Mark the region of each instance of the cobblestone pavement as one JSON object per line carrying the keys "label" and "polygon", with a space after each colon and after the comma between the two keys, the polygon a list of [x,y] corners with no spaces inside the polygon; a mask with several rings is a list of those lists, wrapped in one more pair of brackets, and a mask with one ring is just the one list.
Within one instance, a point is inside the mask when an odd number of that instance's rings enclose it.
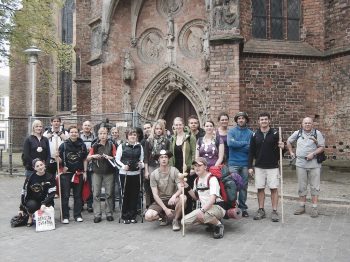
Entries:
{"label": "cobblestone pavement", "polygon": [[[160,228],[157,223],[142,223],[126,225],[119,224],[117,220],[111,223],[104,220],[98,224],[93,224],[93,215],[83,211],[84,223],[79,223],[71,221],[69,225],[63,225],[58,222],[58,209],[56,204],[56,230],[48,232],[36,233],[34,227],[11,228],[9,222],[10,218],[17,213],[20,190],[24,178],[0,175],[0,193],[2,197],[0,204],[0,249],[1,261],[129,261],[247,261],[349,261],[350,255],[349,245],[350,237],[350,205],[325,204],[319,205],[320,216],[314,220],[307,214],[295,217],[292,213],[296,205],[295,201],[288,200],[284,201],[285,223],[274,223],[270,221],[271,204],[269,198],[266,199],[267,218],[260,221],[253,221],[252,216],[257,207],[256,195],[249,194],[248,204],[251,217],[238,220],[225,220],[225,235],[223,239],[216,240],[200,226],[194,226],[186,229],[186,236],[182,237],[180,232],[172,232],[170,227]],[[308,205],[307,212],[311,209]],[[115,218],[120,214],[116,213]]]}

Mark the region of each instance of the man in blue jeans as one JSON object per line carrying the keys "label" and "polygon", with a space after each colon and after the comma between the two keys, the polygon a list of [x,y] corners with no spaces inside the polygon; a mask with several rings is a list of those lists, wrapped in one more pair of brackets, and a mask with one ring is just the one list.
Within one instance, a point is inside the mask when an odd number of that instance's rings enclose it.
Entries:
{"label": "man in blue jeans", "polygon": [[229,149],[229,157],[228,161],[229,169],[231,173],[238,173],[242,178],[244,182],[244,186],[239,192],[238,199],[239,203],[239,207],[242,211],[242,217],[249,217],[247,210],[248,208],[246,204],[247,197],[248,179],[248,159],[250,142],[253,132],[247,128],[247,124],[249,121],[248,113],[244,112],[239,112],[235,115],[234,120],[237,124],[236,127],[229,129],[227,137],[227,142]]}

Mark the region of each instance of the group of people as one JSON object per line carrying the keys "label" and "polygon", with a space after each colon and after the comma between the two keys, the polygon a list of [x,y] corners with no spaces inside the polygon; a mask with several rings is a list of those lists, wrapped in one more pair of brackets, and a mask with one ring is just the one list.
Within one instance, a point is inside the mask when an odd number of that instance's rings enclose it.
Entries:
{"label": "group of people", "polygon": [[[83,222],[81,213],[83,208],[82,191],[84,181],[89,180],[93,196],[86,201],[88,211],[94,213],[94,224],[102,221],[101,199],[103,186],[104,190],[106,221],[113,221],[116,191],[120,193],[121,219],[124,224],[137,223],[138,210],[140,203],[140,193],[144,187],[146,209],[144,216],[146,221],[160,221],[160,225],[172,224],[173,231],[179,231],[182,225],[198,223],[208,224],[215,238],[222,238],[224,234],[222,219],[227,211],[223,208],[219,182],[209,171],[210,167],[228,165],[230,173],[236,173],[242,178],[243,184],[237,194],[237,204],[244,217],[249,217],[247,201],[248,177],[254,177],[257,190],[259,208],[252,219],[259,220],[266,217],[264,206],[266,185],[271,191],[271,200],[272,206],[271,221],[279,222],[278,207],[279,167],[280,154],[288,149],[290,156],[296,159],[300,204],[294,214],[299,215],[305,213],[307,187],[310,183],[312,199],[311,217],[318,217],[317,200],[320,189],[320,175],[321,165],[317,160],[317,155],[323,152],[325,141],[320,131],[313,128],[313,120],[308,117],[303,119],[301,129],[294,132],[287,140],[286,146],[277,130],[271,127],[271,118],[269,113],[261,113],[258,118],[259,128],[253,132],[248,126],[249,118],[246,112],[238,112],[234,117],[235,127],[229,128],[229,114],[221,113],[217,119],[220,127],[216,128],[214,122],[210,120],[204,122],[204,129],[200,128],[198,116],[189,116],[187,125],[182,118],[176,117],[173,122],[173,134],[165,128],[165,120],[160,119],[153,123],[144,123],[143,130],[131,129],[126,132],[126,141],[121,141],[117,126],[110,129],[102,125],[95,136],[90,121],[84,121],[81,133],[75,125],[66,130],[62,128],[60,117],[52,117],[50,128],[44,132],[42,123],[38,120],[33,121],[32,135],[27,138],[24,145],[23,158],[26,169],[26,180],[23,188],[20,212],[27,212],[30,216],[37,210],[53,204],[54,196],[60,191],[63,224],[68,224],[70,215],[68,205],[71,188],[74,196],[73,216],[76,222]],[[58,175],[60,190],[58,190],[54,181],[55,174]],[[293,151],[292,143],[296,143],[296,152]],[[186,215],[182,218],[182,208]],[[34,223],[29,219],[28,226]]]}

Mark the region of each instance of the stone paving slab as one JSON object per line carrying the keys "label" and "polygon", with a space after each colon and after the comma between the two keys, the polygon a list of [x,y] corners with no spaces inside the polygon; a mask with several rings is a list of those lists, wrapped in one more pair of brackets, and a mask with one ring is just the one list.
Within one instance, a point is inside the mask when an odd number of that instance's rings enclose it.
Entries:
{"label": "stone paving slab", "polygon": [[[93,224],[93,215],[83,211],[83,217],[85,221],[81,223],[71,221],[69,225],[60,224],[58,206],[56,204],[56,230],[48,232],[36,233],[34,227],[11,228],[9,222],[10,218],[17,213],[23,177],[0,176],[0,193],[2,197],[0,204],[0,245],[1,261],[129,261],[226,261],[349,261],[350,253],[349,247],[350,235],[350,205],[325,204],[319,205],[320,216],[314,220],[307,214],[296,216],[292,215],[297,202],[288,200],[284,201],[285,223],[274,223],[270,221],[271,205],[269,198],[266,199],[267,218],[260,221],[253,221],[252,216],[257,207],[257,198],[253,195],[249,196],[248,202],[250,217],[239,220],[225,220],[225,238],[218,240],[213,239],[210,233],[205,232],[204,226],[194,226],[186,228],[186,236],[182,237],[180,232],[172,232],[170,227],[159,227],[157,222],[125,225],[104,220],[98,224]],[[308,213],[311,206],[307,206]],[[115,218],[120,214],[116,213]]]}

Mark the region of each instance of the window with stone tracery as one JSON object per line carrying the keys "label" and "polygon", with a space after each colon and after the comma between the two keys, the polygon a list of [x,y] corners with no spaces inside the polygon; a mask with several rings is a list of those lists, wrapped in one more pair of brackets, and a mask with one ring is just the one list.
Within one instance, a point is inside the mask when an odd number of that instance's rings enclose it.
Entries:
{"label": "window with stone tracery", "polygon": [[255,38],[266,39],[281,40],[298,41],[300,38],[300,0],[252,0],[252,36]]}
{"label": "window with stone tracery", "polygon": [[[59,111],[67,111],[71,110],[72,106],[72,73],[70,72],[61,71],[59,75],[60,92],[59,101]],[[62,42],[68,44],[72,44],[73,40],[73,20],[74,4],[74,0],[66,0],[64,6],[62,10],[62,25],[61,38]]]}

